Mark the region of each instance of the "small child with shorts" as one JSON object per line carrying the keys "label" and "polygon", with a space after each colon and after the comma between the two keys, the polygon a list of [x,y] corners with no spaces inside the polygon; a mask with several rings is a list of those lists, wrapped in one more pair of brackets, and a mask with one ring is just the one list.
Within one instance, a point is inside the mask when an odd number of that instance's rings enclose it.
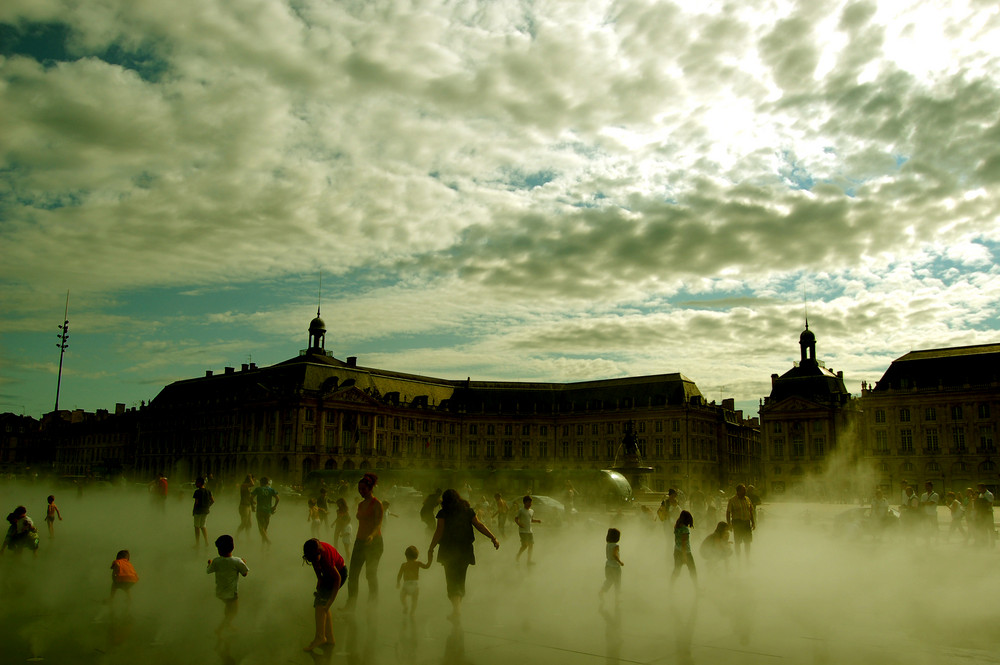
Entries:
{"label": "small child with shorts", "polygon": [[229,535],[221,535],[215,541],[219,557],[208,560],[207,574],[215,573],[216,591],[216,596],[224,602],[224,615],[222,621],[216,630],[216,634],[220,634],[224,629],[230,626],[238,611],[238,586],[239,576],[247,577],[249,571],[248,566],[243,559],[232,556],[235,548],[233,536]]}
{"label": "small child with shorts", "polygon": [[50,494],[47,498],[48,505],[45,520],[47,524],[49,536],[54,538],[54,522],[57,517],[61,521],[63,519],[59,510],[54,501],[54,496]]}
{"label": "small child with shorts", "polygon": [[[429,555],[428,561],[425,563],[418,561],[419,549],[412,545],[407,547],[404,553],[406,560],[400,567],[397,577],[397,589],[401,589],[400,596],[402,607],[404,613],[414,614],[419,596],[419,570],[430,568],[433,558],[433,554]],[[408,609],[407,603],[407,597],[413,598]]]}
{"label": "small child with shorts", "polygon": [[308,498],[308,511],[307,520],[310,524],[312,536],[315,538],[318,537],[320,528],[322,521],[321,513],[316,498]]}
{"label": "small child with shorts", "polygon": [[116,558],[110,566],[112,573],[112,583],[110,595],[108,601],[110,604],[114,597],[117,590],[124,590],[127,602],[130,603],[130,592],[131,588],[138,580],[137,574],[133,566],[130,561],[130,552],[127,550],[121,550],[116,554]]}
{"label": "small child with shorts", "polygon": [[609,589],[613,587],[615,592],[615,600],[617,604],[621,585],[621,570],[624,565],[620,557],[620,549],[619,544],[621,532],[615,528],[609,528],[606,538],[606,552],[605,581],[598,596],[603,600],[604,595]]}

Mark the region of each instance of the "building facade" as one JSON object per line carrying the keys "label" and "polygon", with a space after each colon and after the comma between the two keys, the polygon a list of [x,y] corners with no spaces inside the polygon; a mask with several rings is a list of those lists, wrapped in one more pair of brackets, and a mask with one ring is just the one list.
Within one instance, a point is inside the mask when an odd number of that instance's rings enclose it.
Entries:
{"label": "building facade", "polygon": [[895,360],[875,386],[862,386],[866,438],[864,457],[874,471],[876,481],[889,496],[897,496],[901,481],[907,481],[921,487],[925,481],[932,481],[941,495],[948,490],[961,491],[982,482],[996,492],[999,479],[997,459],[997,430],[1000,423],[1000,344],[913,351]]}
{"label": "building facade", "polygon": [[[763,460],[764,492],[773,497],[792,491],[818,499],[838,500],[854,494],[853,482],[860,445],[860,406],[845,387],[842,371],[835,373],[816,358],[816,337],[807,324],[799,339],[800,359],[791,369],[780,376],[772,373],[772,390],[760,407],[760,421],[763,443]],[[832,473],[831,462],[844,469],[842,474]]]}
{"label": "building facade", "polygon": [[[615,468],[625,465],[623,446],[626,428],[632,427],[639,456],[651,470],[641,481],[654,493],[671,488],[714,490],[734,482],[752,482],[759,470],[759,430],[756,419],[745,419],[729,399],[720,405],[707,402],[693,381],[678,373],[563,384],[449,380],[360,366],[352,356],[340,361],[325,350],[325,326],[319,315],[310,323],[308,348],[295,357],[267,368],[249,364],[168,385],[142,410],[131,472],[138,478],[151,478],[161,472],[179,479],[211,474],[220,479],[237,479],[249,472],[297,485],[313,470],[409,468],[420,469],[564,469]],[[74,470],[67,463],[91,454],[76,448],[62,456],[64,471]]]}

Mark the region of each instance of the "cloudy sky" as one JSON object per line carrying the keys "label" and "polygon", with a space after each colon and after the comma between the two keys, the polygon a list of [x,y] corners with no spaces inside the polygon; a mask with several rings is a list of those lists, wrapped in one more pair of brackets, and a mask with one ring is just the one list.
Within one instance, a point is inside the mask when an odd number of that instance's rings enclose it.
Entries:
{"label": "cloudy sky", "polygon": [[298,354],[321,292],[328,350],[366,365],[452,378],[569,381],[680,371],[694,380],[710,400],[732,397],[753,414],[776,373],[791,368],[806,310],[822,358],[857,391],[910,349],[998,342],[1000,286],[1000,11],[995,1],[881,2],[433,0],[14,0],[0,6],[0,410],[39,416],[53,408],[59,353],[56,344],[68,289],[70,331],[59,406],[91,410],[149,400],[167,383],[251,361],[266,366]]}

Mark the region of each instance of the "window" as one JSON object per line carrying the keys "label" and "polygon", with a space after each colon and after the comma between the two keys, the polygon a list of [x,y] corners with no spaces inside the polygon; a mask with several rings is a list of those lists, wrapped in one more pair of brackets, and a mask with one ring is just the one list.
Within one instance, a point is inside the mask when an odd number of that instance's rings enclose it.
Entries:
{"label": "window", "polygon": [[539,435],[544,437],[548,435],[547,429],[547,425],[541,425],[539,428]]}
{"label": "window", "polygon": [[523,424],[521,430],[521,435],[524,436],[530,436],[530,425],[526,424]]}
{"label": "window", "polygon": [[[662,459],[664,452],[664,446],[662,438],[656,438],[654,444],[654,457]],[[609,455],[609,458],[613,457]]]}
{"label": "window", "polygon": [[569,458],[570,454],[570,445],[569,441],[563,441],[561,445],[562,445],[562,458]]}
{"label": "window", "polygon": [[576,434],[579,435],[583,435],[584,431],[584,428],[582,424],[578,424],[576,428]]}
{"label": "window", "polygon": [[671,424],[672,430],[674,432],[679,432],[680,430],[680,422],[677,420],[673,420]]}
{"label": "window", "polygon": [[538,457],[544,459],[548,457],[548,442],[543,440],[538,443]]}
{"label": "window", "polygon": [[315,413],[313,408],[308,408],[308,406],[305,410],[305,418],[306,422],[314,422],[315,417]]}
{"label": "window", "polygon": [[637,445],[640,456],[644,458],[647,457],[647,440],[644,438],[638,438]]}
{"label": "window", "polygon": [[400,455],[400,435],[394,433],[391,440],[391,455]]}
{"label": "window", "polygon": [[314,430],[310,428],[304,431],[304,439],[303,444],[305,448],[312,449],[314,446]]}
{"label": "window", "polygon": [[875,423],[885,423],[885,409],[875,409]]}
{"label": "window", "polygon": [[987,403],[979,403],[977,411],[978,418],[982,419],[986,419],[990,418],[990,405]]}
{"label": "window", "polygon": [[477,435],[478,433],[478,426],[475,424],[470,424],[469,427],[469,434],[472,435]]}
{"label": "window", "polygon": [[900,451],[904,453],[913,453],[913,444],[912,429],[900,429]]}
{"label": "window", "polygon": [[888,432],[884,430],[875,431],[875,451],[881,453],[888,453]]}
{"label": "window", "polygon": [[599,443],[597,440],[593,440],[591,447],[591,457],[596,460],[600,458],[599,451]]}
{"label": "window", "polygon": [[509,439],[505,439],[503,442],[503,459],[513,459],[513,441]]}
{"label": "window", "polygon": [[815,434],[815,432],[824,432],[824,422],[819,420],[816,421],[813,421],[812,426],[812,430]]}
{"label": "window", "polygon": [[900,422],[910,422],[910,412],[909,408],[903,408],[899,409],[899,418]]}
{"label": "window", "polygon": [[616,441],[610,439],[606,443],[606,455],[607,459],[612,460],[616,459],[615,458]]}
{"label": "window", "polygon": [[939,437],[937,428],[928,428],[925,433],[926,446],[927,452],[934,453],[939,452]]}
{"label": "window", "polygon": [[953,427],[952,434],[953,452],[966,452],[966,447],[965,432],[963,427]]}
{"label": "window", "polygon": [[576,457],[579,459],[583,459],[584,455],[584,441],[578,441],[576,447]]}
{"label": "window", "polygon": [[961,405],[956,405],[951,407],[951,420],[961,420],[963,416],[963,411]]}
{"label": "window", "polygon": [[825,454],[825,437],[813,437],[813,447],[814,451],[817,456],[821,456]]}
{"label": "window", "polygon": [[468,445],[468,457],[472,458],[476,458],[478,454],[478,444],[477,440],[469,440]]}
{"label": "window", "polygon": [[[640,421],[637,426],[639,433],[645,433],[646,429],[646,424],[644,421]],[[614,425],[610,423],[608,425],[608,433],[613,435],[614,431]]]}
{"label": "window", "polygon": [[599,433],[599,425],[597,424],[592,424],[592,428],[591,431],[592,435],[598,435]]}
{"label": "window", "polygon": [[393,420],[393,429],[398,430],[400,429],[400,418],[396,417]]}
{"label": "window", "polygon": [[994,447],[993,434],[992,427],[989,425],[984,425],[979,428],[980,445],[984,448],[981,452],[992,452]]}
{"label": "window", "polygon": [[783,430],[782,425],[784,425],[780,422],[775,422],[773,425],[773,432],[776,433],[782,433]]}
{"label": "window", "polygon": [[511,424],[505,424],[504,427],[504,435],[507,436],[512,436],[513,434],[513,425]]}
{"label": "window", "polygon": [[927,407],[925,410],[925,420],[930,421],[936,421],[936,407]]}
{"label": "window", "polygon": [[530,458],[530,442],[524,439],[521,444],[521,457],[527,459],[525,458]]}
{"label": "window", "polygon": [[805,455],[804,446],[804,440],[800,437],[794,437],[792,440],[792,457],[801,457]]}
{"label": "window", "polygon": [[679,438],[676,437],[672,439],[671,448],[671,453],[672,457],[677,458],[681,458],[681,442]]}
{"label": "window", "polygon": [[773,452],[774,456],[780,458],[784,456],[784,437],[779,437],[774,439],[773,444]]}
{"label": "window", "polygon": [[332,427],[325,430],[325,445],[328,450],[333,450],[335,446],[335,431]]}
{"label": "window", "polygon": [[435,440],[435,454],[438,458],[443,457],[443,439],[438,436]]}
{"label": "window", "polygon": [[562,428],[562,435],[565,436],[569,436],[570,429],[568,425],[563,425]]}
{"label": "window", "polygon": [[412,419],[407,419],[407,430],[411,432],[415,432],[415,421]]}
{"label": "window", "polygon": [[376,436],[376,453],[381,455],[385,455],[385,435],[382,433],[378,433]]}
{"label": "window", "polygon": [[662,433],[663,431],[663,422],[659,420],[657,420],[654,424],[654,428],[656,433]]}
{"label": "window", "polygon": [[492,423],[487,425],[487,430],[486,432],[487,436],[495,435],[495,427]]}
{"label": "window", "polygon": [[496,457],[495,440],[490,439],[486,441],[485,454],[485,458],[489,459],[493,459]]}

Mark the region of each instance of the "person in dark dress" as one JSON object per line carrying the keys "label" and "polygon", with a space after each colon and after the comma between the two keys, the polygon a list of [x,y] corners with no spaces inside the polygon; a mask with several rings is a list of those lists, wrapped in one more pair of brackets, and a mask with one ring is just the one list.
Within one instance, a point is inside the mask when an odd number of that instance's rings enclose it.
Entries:
{"label": "person in dark dress", "polygon": [[433,556],[435,547],[439,546],[438,561],[444,566],[447,590],[447,594],[453,605],[453,612],[448,618],[457,623],[460,619],[461,602],[465,594],[465,585],[468,566],[475,564],[474,543],[475,534],[473,528],[490,539],[495,549],[499,549],[499,542],[492,532],[479,519],[468,501],[464,500],[455,489],[446,489],[441,498],[441,508],[436,517],[437,523],[428,551],[429,558]]}

